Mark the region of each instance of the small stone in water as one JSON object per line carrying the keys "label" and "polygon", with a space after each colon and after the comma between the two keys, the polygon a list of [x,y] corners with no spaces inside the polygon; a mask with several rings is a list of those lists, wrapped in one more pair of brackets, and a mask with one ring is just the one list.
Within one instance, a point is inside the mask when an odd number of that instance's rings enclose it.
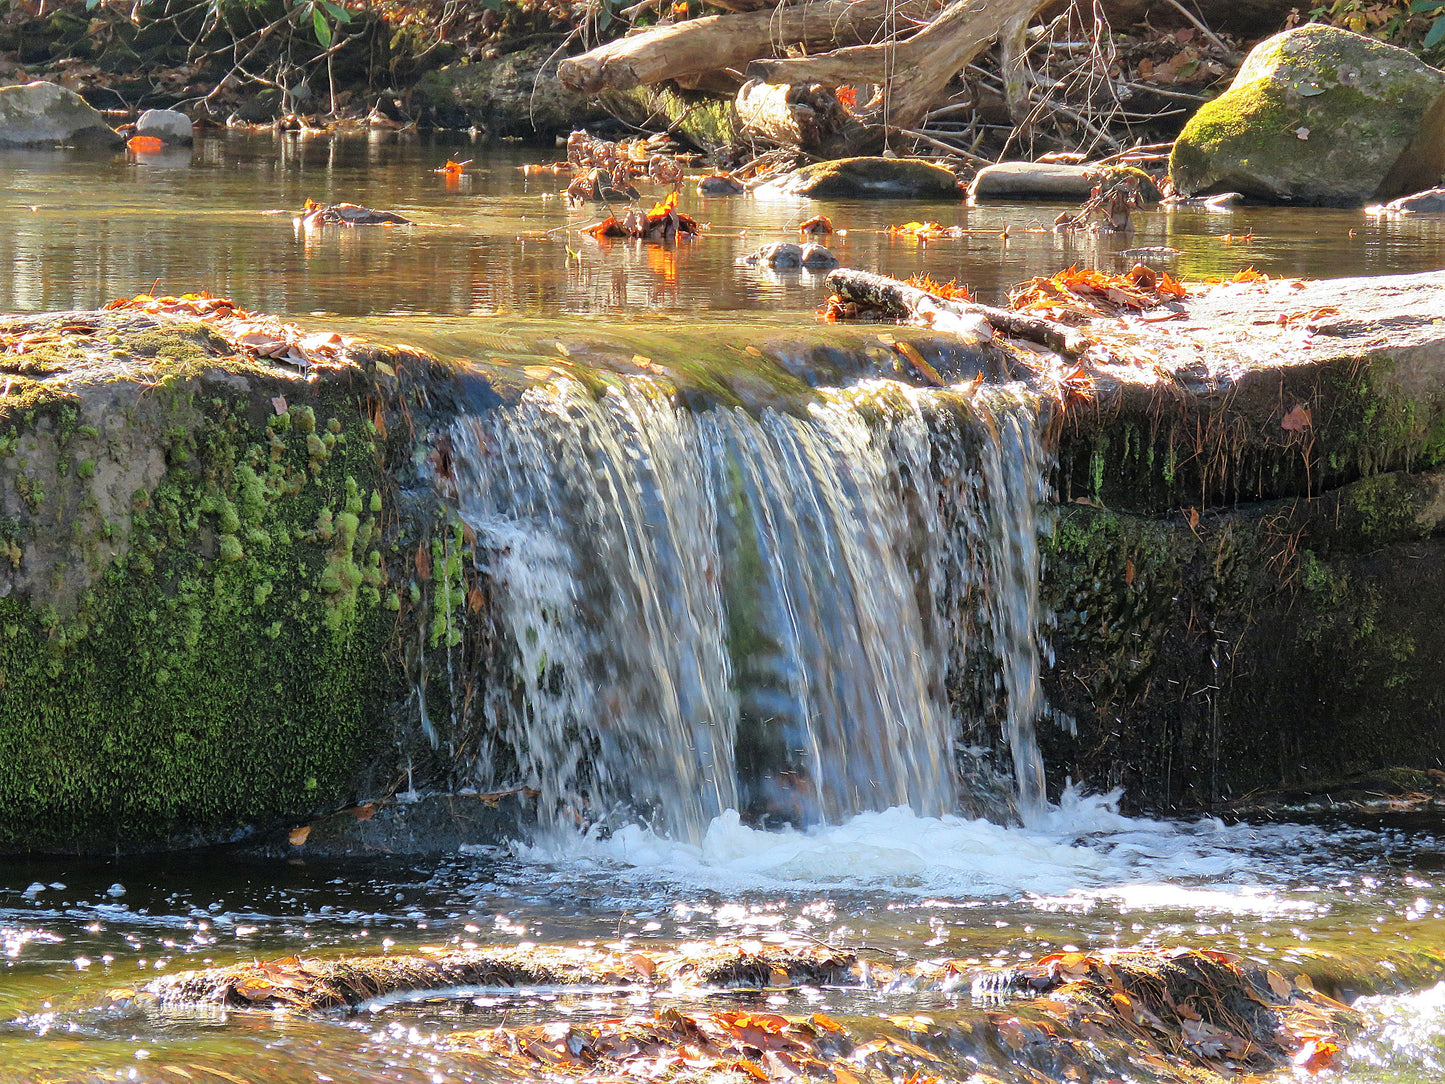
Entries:
{"label": "small stone in water", "polygon": [[113,898],[118,898],[122,896],[126,893],[125,887],[119,883],[114,883],[106,890],[107,894]]}
{"label": "small stone in water", "polygon": [[34,882],[26,888],[21,897],[27,899],[35,899],[39,894],[45,890],[47,886],[40,882]]}

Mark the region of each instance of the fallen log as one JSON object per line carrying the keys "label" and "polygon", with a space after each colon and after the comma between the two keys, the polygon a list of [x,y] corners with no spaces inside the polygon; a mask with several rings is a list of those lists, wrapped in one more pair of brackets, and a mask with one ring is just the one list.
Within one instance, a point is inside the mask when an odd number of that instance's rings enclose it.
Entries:
{"label": "fallen log", "polygon": [[779,55],[789,44],[814,50],[871,41],[890,17],[902,24],[928,20],[940,9],[937,0],[906,0],[896,5],[889,0],[822,0],[818,2],[752,12],[705,17],[652,29],[614,41],[560,63],[557,76],[566,87],[587,94],[609,89],[625,90],[642,85],[730,68],[741,69],[757,58]]}
{"label": "fallen log", "polygon": [[738,91],[735,102],[738,135],[745,140],[766,145],[795,149],[819,158],[848,157],[868,140],[868,128],[845,108],[833,90],[821,83],[778,85],[749,81]]}
{"label": "fallen log", "polygon": [[963,329],[981,320],[999,332],[1038,343],[1063,354],[1076,357],[1086,353],[1090,343],[1082,332],[1051,320],[1027,316],[990,306],[949,299],[889,277],[849,268],[836,268],[827,275],[826,284],[835,293],[846,300],[875,309],[894,317],[913,320],[943,330],[949,330],[952,323]]}
{"label": "fallen log", "polygon": [[954,0],[934,20],[907,40],[840,48],[823,56],[754,60],[747,68],[748,79],[771,84],[819,83],[832,86],[866,83],[887,84],[888,90],[867,120],[893,128],[914,128],[937,102],[953,77],[997,39],[1012,41],[1051,0]]}

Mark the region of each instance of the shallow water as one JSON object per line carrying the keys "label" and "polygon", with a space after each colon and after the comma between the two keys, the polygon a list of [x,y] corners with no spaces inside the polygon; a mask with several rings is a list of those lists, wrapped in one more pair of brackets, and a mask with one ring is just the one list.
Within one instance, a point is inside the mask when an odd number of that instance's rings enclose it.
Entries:
{"label": "shallow water", "polygon": [[[0,259],[15,269],[0,282],[0,311],[94,306],[156,287],[171,294],[208,288],[253,309],[290,314],[592,317],[600,319],[714,317],[745,309],[793,321],[822,303],[821,275],[776,275],[734,262],[764,242],[796,239],[796,225],[822,210],[847,234],[831,242],[845,264],[897,275],[925,273],[939,281],[956,279],[994,300],[1012,284],[1077,262],[1126,269],[1123,247],[1167,245],[1183,251],[1172,270],[1191,278],[1230,274],[1249,265],[1271,275],[1331,276],[1421,271],[1441,267],[1445,215],[1378,222],[1357,211],[1245,208],[1222,214],[1148,212],[1129,239],[1071,240],[1046,232],[1060,206],[817,202],[788,197],[699,198],[688,186],[680,206],[710,226],[699,240],[670,247],[617,242],[603,247],[566,229],[598,220],[600,207],[569,208],[561,194],[566,178],[522,174],[521,165],[555,157],[533,150],[430,146],[385,135],[372,140],[237,137],[204,141],[192,151],[142,157],[5,152],[7,184],[0,196]],[[290,217],[308,197],[394,209],[415,220],[413,228],[296,232]],[[915,218],[968,226],[968,237],[925,244],[887,235],[887,228]],[[476,159],[458,187],[432,171],[449,157]]]}
{"label": "shallow water", "polygon": [[[1227,950],[1295,974],[1344,999],[1360,995],[1369,1025],[1337,1080],[1441,1080],[1441,979],[1426,954],[1445,945],[1445,842],[1430,823],[1358,826],[1179,824],[1121,817],[1108,802],[1070,794],[1044,825],[1029,830],[893,810],[808,834],[755,832],[722,817],[698,848],[627,830],[605,840],[566,840],[464,853],[430,861],[242,859],[215,854],[104,862],[65,861],[0,865],[0,1019],[0,1080],[189,1079],[207,1080],[486,1081],[509,1079],[509,1071],[438,1047],[452,1032],[557,1019],[587,1022],[638,1009],[718,1007],[705,993],[479,989],[376,1002],[355,1013],[302,1021],[248,1013],[152,1014],[94,1009],[104,992],[182,969],[280,956],[499,944],[595,944],[641,951],[714,938],[843,945],[882,965],[929,960],[1002,965],[1061,950],[1186,944]],[[880,1016],[924,1012],[943,1023],[978,1013],[968,993],[917,993],[905,986],[884,991],[802,988],[755,996],[751,1004],[784,1013],[824,1012],[859,1029]]]}
{"label": "shallow water", "polygon": [[[297,1021],[250,1014],[146,1015],[94,1008],[105,991],[182,969],[278,956],[522,942],[653,947],[712,937],[820,941],[855,948],[874,961],[942,960],[1003,964],[1062,949],[1184,944],[1222,949],[1313,976],[1322,989],[1359,1001],[1369,1025],[1337,1079],[1370,1082],[1445,1080],[1445,988],[1434,952],[1445,946],[1445,837],[1438,815],[1325,824],[1234,825],[1128,820],[1104,801],[1069,794],[1029,829],[888,809],[808,832],[756,832],[725,812],[691,845],[628,826],[605,838],[559,838],[426,860],[263,858],[222,852],[106,861],[55,860],[0,863],[0,1081],[487,1081],[513,1079],[509,1070],[441,1049],[439,1037],[496,1023],[617,1015],[630,1005],[609,992],[474,991],[452,998],[381,1004],[353,1015]],[[537,152],[432,146],[386,138],[340,143],[289,137],[222,139],[151,159],[6,153],[7,186],[0,196],[0,254],[15,270],[0,280],[0,311],[89,307],[126,294],[211,289],[247,306],[461,353],[506,331],[508,318],[570,319],[614,332],[627,325],[714,330],[733,322],[808,325],[824,293],[819,276],[770,274],[736,263],[760,243],[793,238],[797,223],[824,209],[847,233],[832,244],[845,263],[893,274],[956,278],[993,300],[1014,283],[1076,262],[1123,268],[1119,247],[1167,244],[1183,251],[1171,270],[1190,279],[1253,267],[1272,275],[1322,276],[1422,271],[1442,265],[1445,217],[1378,222],[1354,211],[1243,209],[1224,214],[1148,212],[1128,242],[1071,242],[1044,231],[1060,207],[831,203],[753,197],[702,201],[687,190],[682,207],[711,226],[701,239],[673,247],[594,243],[567,231],[598,214],[566,207],[557,178],[522,174]],[[924,1010],[943,1022],[976,1011],[967,994],[801,989],[760,995],[757,1003],[784,1012],[823,1011],[850,1022]],[[297,233],[289,215],[308,197],[398,209],[416,221],[410,228]],[[925,245],[888,236],[888,225],[925,217],[969,226],[968,237]],[[477,159],[468,180],[454,189],[431,170],[450,157]],[[963,1062],[943,1078],[968,1078]],[[677,1003],[712,1003],[694,992]]]}

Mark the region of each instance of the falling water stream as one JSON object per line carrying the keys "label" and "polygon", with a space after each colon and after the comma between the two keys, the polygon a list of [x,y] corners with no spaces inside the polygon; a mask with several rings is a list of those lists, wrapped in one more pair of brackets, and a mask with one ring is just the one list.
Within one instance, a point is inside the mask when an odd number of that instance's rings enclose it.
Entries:
{"label": "falling water stream", "polygon": [[973,671],[996,678],[1023,812],[1043,812],[1043,767],[1032,727],[1039,713],[1038,511],[1046,472],[1033,404],[1015,388],[976,394],[920,391],[882,380],[830,391],[801,416],[766,408],[754,417],[740,408],[687,409],[644,379],[597,397],[579,381],[560,378],[529,390],[518,405],[459,420],[452,435],[462,514],[489,558],[499,615],[514,646],[514,688],[498,682],[490,727],[513,748],[526,784],[543,792],[542,809],[570,818],[643,814],[659,830],[698,841],[715,816],[733,808],[765,823],[838,824],[854,813],[905,806],[938,817],[959,805],[947,676]]}

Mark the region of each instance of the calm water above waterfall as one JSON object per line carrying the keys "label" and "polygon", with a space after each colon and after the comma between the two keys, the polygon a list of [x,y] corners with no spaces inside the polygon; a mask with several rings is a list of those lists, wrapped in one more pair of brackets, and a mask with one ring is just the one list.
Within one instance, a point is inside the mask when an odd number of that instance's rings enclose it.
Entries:
{"label": "calm water above waterfall", "polygon": [[[478,710],[488,723],[476,784],[535,787],[542,828],[529,841],[418,860],[201,855],[0,862],[0,1081],[509,1082],[514,1070],[449,1048],[449,1034],[507,1023],[602,1020],[636,1010],[707,1009],[706,993],[474,989],[305,1020],[241,1013],[152,1014],[95,1008],[105,991],[185,969],[269,957],[525,943],[617,946],[639,951],[718,938],[849,946],[878,961],[1009,963],[1064,949],[1186,944],[1237,952],[1358,1002],[1367,1024],[1338,1080],[1369,1082],[1445,1081],[1445,840],[1437,814],[1298,824],[1177,823],[1122,817],[1111,799],[1064,789],[1061,805],[1048,805],[1032,727],[1053,725],[1038,691],[1049,625],[1036,596],[1046,468],[1033,404],[1017,389],[919,391],[876,380],[758,409],[680,410],[644,376],[599,396],[564,372],[543,372],[514,404],[457,421],[450,435],[457,506],[490,573],[505,661]],[[0,310],[88,307],[138,291],[212,289],[245,305],[479,360],[504,349],[510,317],[565,319],[573,328],[726,337],[733,316],[790,326],[811,321],[822,282],[739,267],[736,259],[823,208],[800,200],[683,200],[712,229],[691,246],[598,246],[561,232],[596,216],[566,207],[555,178],[522,175],[526,155],[393,142],[217,141],[151,161],[8,154],[0,242],[13,270],[0,284]],[[1070,243],[1040,231],[1058,207],[829,204],[845,263],[967,282],[986,297],[1075,261],[1120,267],[1115,245]],[[1256,269],[1317,276],[1430,270],[1445,259],[1445,219],[1377,223],[1356,212],[1239,210],[1226,215],[1148,213],[1130,244],[1175,246],[1185,278]],[[751,1007],[880,1027],[897,1014],[924,1014],[944,1033],[978,1014],[969,992],[801,987],[756,993]],[[409,229],[296,234],[287,213],[308,197],[399,209],[418,223]],[[923,246],[889,237],[885,227],[914,217],[968,224],[968,238]],[[430,170],[450,156],[478,158],[468,183],[451,190]],[[961,739],[985,727],[1006,737],[1003,764]],[[978,1067],[974,1051],[927,1074],[962,1082]],[[999,779],[1018,781],[1014,809],[996,801]]]}

